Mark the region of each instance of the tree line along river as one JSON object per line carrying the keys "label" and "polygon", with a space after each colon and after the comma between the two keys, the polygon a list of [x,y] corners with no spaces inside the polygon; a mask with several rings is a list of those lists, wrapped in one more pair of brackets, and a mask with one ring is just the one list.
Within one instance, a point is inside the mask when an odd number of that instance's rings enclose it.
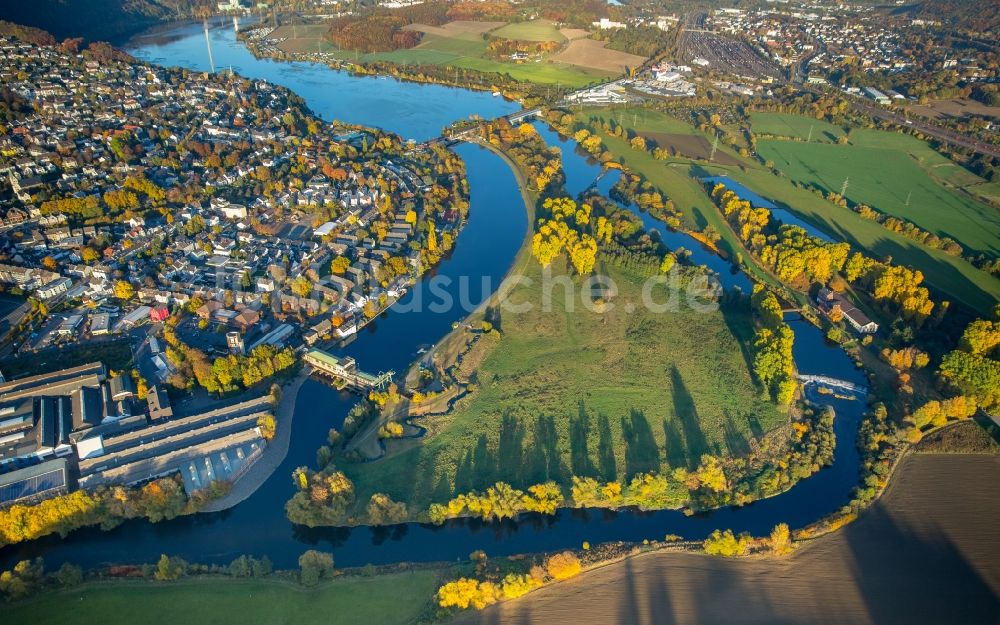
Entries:
{"label": "tree line along river", "polygon": [[[316,448],[324,441],[330,427],[338,427],[357,398],[310,379],[298,393],[288,455],[274,473],[249,499],[226,511],[192,515],[154,524],[141,520],[129,521],[109,532],[87,527],[62,538],[51,536],[0,550],[0,568],[9,568],[18,560],[42,555],[50,568],[69,561],[88,568],[107,563],[147,563],[165,553],[201,563],[227,563],[240,554],[268,555],[278,567],[292,568],[303,551],[311,548],[332,551],[339,566],[460,559],[479,548],[494,556],[580,547],[583,542],[660,540],[669,533],[700,540],[718,527],[764,535],[779,521],[800,527],[842,507],[858,479],[857,428],[865,403],[839,399],[807,389],[810,400],[835,407],[835,463],[782,494],[747,506],[691,516],[675,510],[653,512],[562,509],[555,516],[522,515],[518,520],[487,524],[477,520],[455,520],[440,526],[410,524],[381,528],[309,528],[292,525],[285,517],[284,504],[295,491],[290,475],[295,467],[314,464]],[[380,127],[418,141],[437,136],[446,124],[476,114],[488,119],[516,111],[519,105],[481,92],[380,78],[355,77],[319,64],[255,59],[236,38],[230,21],[213,24],[209,31],[216,68],[283,85],[303,97],[314,112],[326,119]],[[461,144],[455,149],[466,163],[471,195],[469,218],[452,253],[433,272],[449,278],[456,301],[460,279],[469,281],[473,306],[490,295],[508,271],[529,227],[514,174],[499,156],[474,144]],[[463,305],[444,311],[403,312],[418,296],[433,301],[423,280],[343,350],[367,370],[405,370],[423,348],[440,340],[468,312]],[[201,23],[162,26],[130,40],[124,49],[147,62],[207,71],[209,62]],[[803,320],[791,319],[790,324],[795,333],[794,357],[800,373],[830,376],[863,385],[867,382],[844,352],[825,343],[821,331]],[[573,145],[539,122],[535,124],[549,144],[561,147],[569,192],[575,196],[595,182],[605,194],[615,179],[610,175],[600,178],[600,166],[575,152]],[[684,247],[693,253],[692,260],[718,271],[724,288],[748,288],[748,279],[686,235],[670,231],[644,213],[636,211],[648,229],[657,229],[669,248]]]}

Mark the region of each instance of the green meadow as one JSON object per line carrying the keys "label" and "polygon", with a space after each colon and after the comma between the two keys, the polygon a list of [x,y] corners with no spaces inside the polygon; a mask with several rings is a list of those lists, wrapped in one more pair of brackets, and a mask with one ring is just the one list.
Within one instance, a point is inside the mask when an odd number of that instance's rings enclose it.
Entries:
{"label": "green meadow", "polygon": [[201,578],[162,583],[149,581],[119,581],[104,583],[89,583],[78,587],[44,593],[23,602],[3,606],[4,625],[61,625],[70,622],[80,625],[174,625],[178,623],[189,625],[353,625],[359,623],[402,625],[414,622],[430,602],[437,587],[438,572],[433,571],[416,571],[407,573],[334,579],[311,589],[279,579],[237,580],[222,578]]}
{"label": "green meadow", "polygon": [[[432,432],[419,444],[375,462],[341,466],[354,482],[358,501],[366,502],[374,491],[386,493],[423,511],[432,501],[444,502],[457,492],[481,489],[501,479],[521,488],[551,479],[568,488],[574,475],[626,481],[635,473],[696,466],[702,454],[739,455],[748,452],[750,441],[786,422],[787,414],[765,398],[753,380],[746,358],[753,331],[748,310],[694,311],[682,302],[677,312],[651,312],[641,305],[642,278],[611,266],[604,268],[620,289],[605,312],[592,312],[583,307],[579,286],[570,294],[558,286],[552,290],[551,311],[542,310],[541,268],[530,258],[524,273],[534,282],[517,286],[508,301],[533,303],[530,313],[502,312],[498,325],[503,335],[483,358],[475,374],[477,389],[445,416],[431,417],[424,423]],[[557,277],[563,272],[564,258],[552,263]],[[666,293],[655,290],[654,301],[665,301]]]}
{"label": "green meadow", "polygon": [[535,20],[510,23],[490,32],[491,36],[512,40],[546,42],[544,41],[565,42],[567,37],[561,34],[556,24],[548,20],[537,19]]}
{"label": "green meadow", "polygon": [[605,79],[610,75],[602,71],[549,61],[534,62],[521,64],[501,62],[486,58],[487,43],[477,34],[462,34],[451,37],[426,35],[421,43],[415,48],[361,56],[364,61],[378,60],[402,65],[425,64],[460,68],[490,73],[506,74],[515,80],[546,84],[555,84],[572,87],[582,87]]}
{"label": "green meadow", "polygon": [[924,143],[912,137],[885,132],[859,130],[851,133],[849,146],[764,139],[758,142],[758,150],[762,158],[772,161],[784,175],[805,186],[839,193],[846,179],[847,189],[846,196],[850,202],[866,204],[884,213],[912,222],[923,229],[942,237],[950,237],[970,251],[1000,254],[1000,213],[994,208],[977,201],[961,191],[963,187],[985,182],[934,152]]}
{"label": "green meadow", "polygon": [[[776,177],[754,160],[741,158],[733,151],[720,145],[718,149],[743,163],[740,167],[684,158],[653,159],[651,155],[633,149],[622,139],[602,133],[602,139],[615,157],[663,191],[685,215],[685,226],[701,229],[710,224],[723,236],[718,246],[728,254],[739,251],[741,245],[706,194],[697,178],[707,174],[728,176],[783,208],[790,210],[831,235],[879,258],[891,257],[897,262],[921,270],[927,282],[947,298],[965,305],[980,314],[988,314],[1000,297],[1000,281],[963,260],[915,242],[857,214],[851,210],[837,206],[803,187],[792,184],[793,176],[775,159],[776,166],[786,175]],[[935,185],[928,192],[949,195],[948,201],[965,213],[951,220],[968,222],[971,218],[973,225],[948,226],[949,216],[930,211],[923,218],[966,235],[975,229],[979,240],[995,240],[1000,234],[995,210],[980,205],[944,184],[961,185],[971,191],[990,184],[937,153],[924,143],[914,138],[895,133],[854,129],[850,134],[852,145],[823,144],[776,140],[761,140],[758,145],[764,158],[765,143],[793,153],[799,148],[823,150],[851,149],[877,152],[906,151],[899,157],[912,160],[924,179],[924,185]],[[682,126],[696,133],[695,128],[683,120],[635,107],[616,109],[593,109],[597,116],[611,116],[627,128],[639,132],[654,130],[679,134]],[[756,279],[770,281],[769,277],[751,265]],[[592,112],[586,108],[582,113],[573,111],[585,120]],[[869,161],[867,171],[877,170],[880,165]],[[858,183],[871,174],[857,173]],[[855,175],[851,174],[850,188],[855,188]],[[975,226],[976,214],[982,217],[981,225]],[[853,169],[849,160],[840,166]],[[895,186],[896,181],[885,181],[886,185]],[[833,190],[839,191],[842,177]],[[923,228],[931,227],[911,219]],[[911,207],[918,194],[914,190]],[[808,118],[791,116],[809,122]]]}
{"label": "green meadow", "polygon": [[843,128],[822,120],[818,120],[799,115],[769,112],[754,112],[750,114],[751,126],[754,133],[771,135],[779,137],[788,137],[803,140],[810,140],[815,142],[834,143],[842,136],[846,134]]}

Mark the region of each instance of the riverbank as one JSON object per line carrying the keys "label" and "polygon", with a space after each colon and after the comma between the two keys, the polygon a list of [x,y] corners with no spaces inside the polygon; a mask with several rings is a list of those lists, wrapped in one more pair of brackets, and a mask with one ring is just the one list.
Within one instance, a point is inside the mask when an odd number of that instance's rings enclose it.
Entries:
{"label": "riverbank", "polygon": [[[763,555],[734,559],[704,555],[698,542],[594,545],[593,551],[576,551],[586,563],[583,572],[570,580],[548,584],[519,599],[506,601],[479,612],[462,612],[449,622],[468,624],[506,622],[547,625],[698,623],[868,623],[881,624],[995,623],[1000,613],[1000,532],[993,521],[1000,512],[1000,502],[985,485],[1000,479],[1000,457],[994,444],[991,453],[940,453],[934,443],[906,456],[887,493],[848,528],[804,543],[787,557]],[[309,589],[296,582],[295,572],[279,571],[260,579],[235,579],[219,574],[202,574],[169,583],[135,579],[96,581],[43,593],[4,608],[5,622],[38,625],[64,622],[67,602],[73,602],[75,624],[131,623],[137,602],[144,611],[143,622],[208,624],[243,623],[405,623],[434,621],[433,595],[442,582],[473,572],[467,562],[457,565],[432,565],[338,570],[336,578]]]}
{"label": "riverbank", "polygon": [[292,423],[294,417],[296,402],[300,388],[310,375],[308,367],[281,387],[280,396],[275,412],[276,431],[274,436],[268,443],[261,456],[232,486],[229,492],[223,497],[212,501],[199,511],[204,513],[217,512],[231,508],[244,501],[257,491],[271,476],[284,460],[287,455],[291,439]]}
{"label": "riverbank", "polygon": [[693,553],[650,552],[583,573],[575,579],[542,588],[521,599],[498,604],[480,613],[461,614],[456,623],[487,623],[504,622],[584,625],[590,623],[831,623],[996,623],[1000,615],[1000,530],[993,521],[1000,512],[1000,502],[985,485],[1000,481],[1000,455],[946,455],[929,453],[908,455],[885,496],[847,528],[807,543],[788,558],[728,559]]}

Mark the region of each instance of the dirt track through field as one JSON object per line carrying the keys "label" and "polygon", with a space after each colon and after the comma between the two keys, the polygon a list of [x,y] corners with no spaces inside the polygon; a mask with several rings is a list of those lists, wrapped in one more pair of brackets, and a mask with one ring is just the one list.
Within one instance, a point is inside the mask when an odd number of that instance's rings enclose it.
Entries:
{"label": "dirt track through field", "polygon": [[806,545],[789,558],[728,560],[695,554],[650,553],[601,568],[484,611],[463,615],[462,623],[538,625],[630,625],[766,623],[770,625],[811,624],[995,624],[1000,622],[1000,511],[1000,456],[914,455],[903,461],[886,496],[853,525]]}

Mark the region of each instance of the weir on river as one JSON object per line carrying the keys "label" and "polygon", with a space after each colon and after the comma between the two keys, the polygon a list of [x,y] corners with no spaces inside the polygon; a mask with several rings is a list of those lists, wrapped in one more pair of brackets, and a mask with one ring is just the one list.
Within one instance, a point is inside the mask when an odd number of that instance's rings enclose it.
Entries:
{"label": "weir on river", "polygon": [[807,375],[799,374],[797,377],[798,380],[805,384],[813,383],[821,385],[845,390],[859,394],[863,394],[867,393],[867,387],[844,380],[822,375]]}
{"label": "weir on river", "polygon": [[[106,563],[153,563],[162,552],[195,562],[227,563],[240,554],[267,555],[281,568],[294,568],[299,554],[310,548],[333,551],[339,566],[462,559],[478,548],[493,556],[579,547],[583,542],[640,541],[675,534],[698,540],[721,527],[765,536],[780,521],[800,527],[842,507],[857,481],[858,459],[855,440],[864,402],[843,400],[806,387],[806,396],[813,402],[835,407],[835,463],[782,494],[744,507],[688,516],[676,509],[654,512],[562,509],[554,516],[527,514],[515,521],[492,524],[474,520],[456,520],[439,527],[412,523],[382,528],[308,528],[292,525],[285,517],[284,504],[296,490],[289,476],[296,467],[314,464],[316,448],[331,427],[339,427],[357,397],[316,381],[305,381],[298,395],[287,456],[269,479],[249,498],[227,511],[192,515],[154,524],[141,520],[129,521],[108,532],[88,527],[63,538],[52,536],[0,550],[0,569],[8,569],[18,560],[42,555],[51,569],[67,561],[90,567]],[[426,281],[420,281],[390,311],[373,322],[339,355],[353,357],[372,370],[406,370],[423,345],[434,344],[492,292],[509,269],[529,227],[514,174],[500,157],[472,143],[454,148],[466,163],[471,195],[469,217],[452,254],[437,267],[435,274],[451,278],[451,290],[457,292],[459,284],[484,285],[481,292],[468,294],[462,304],[443,311],[413,305],[415,301],[432,301]],[[351,76],[317,64],[256,59],[235,39],[232,29],[216,22],[209,30],[216,64],[229,66],[242,75],[283,84],[305,98],[311,109],[323,118],[382,127],[419,142],[436,136],[451,122],[477,114],[486,119],[518,111],[517,105],[489,95],[460,89]],[[208,69],[200,23],[159,27],[125,47],[142,60],[198,70]],[[795,333],[794,355],[799,372],[863,385],[866,380],[843,351],[826,343],[820,330],[795,316],[788,321]],[[684,235],[670,231],[639,211],[647,228],[656,228],[669,247],[686,246],[695,260],[716,269],[725,287],[748,288],[749,279]],[[595,182],[601,168],[574,151],[575,144],[560,140],[543,125],[545,139],[562,147],[569,191],[575,195]]]}

